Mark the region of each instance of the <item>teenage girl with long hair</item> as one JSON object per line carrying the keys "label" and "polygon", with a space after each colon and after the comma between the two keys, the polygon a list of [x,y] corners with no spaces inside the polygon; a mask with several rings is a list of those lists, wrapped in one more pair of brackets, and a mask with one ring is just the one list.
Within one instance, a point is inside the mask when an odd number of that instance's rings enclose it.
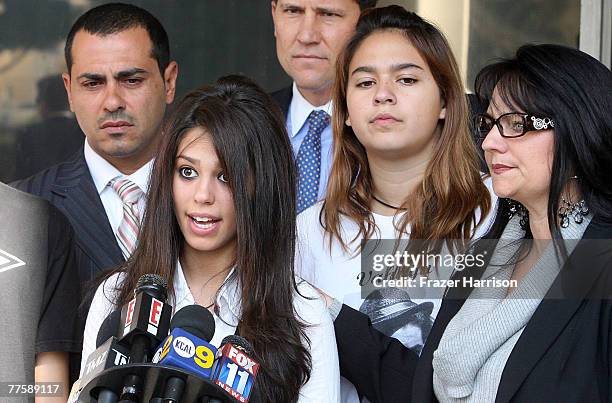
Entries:
{"label": "teenage girl with long hair", "polygon": [[129,300],[140,276],[146,273],[159,274],[168,280],[170,300],[176,310],[193,303],[208,307],[214,316],[217,329],[211,343],[218,345],[224,336],[234,333],[239,324],[240,335],[252,343],[260,369],[256,381],[256,391],[265,402],[336,401],[338,397],[339,373],[333,326],[323,303],[312,288],[294,277],[295,217],[296,213],[294,168],[291,147],[279,112],[268,95],[246,78],[224,77],[213,86],[204,87],[187,94],[170,116],[153,170],[145,215],[136,250],[124,266],[118,269],[98,288],[88,316],[84,338],[84,360],[93,349],[98,330],[106,315]]}
{"label": "teenage girl with long hair", "polygon": [[[333,104],[334,159],[329,180],[326,199],[298,215],[298,263],[301,275],[330,296],[368,315],[376,329],[398,340],[419,354],[432,327],[444,292],[444,287],[422,287],[384,286],[380,279],[422,278],[448,279],[455,268],[453,264],[422,264],[417,267],[395,264],[383,267],[377,257],[406,251],[414,255],[437,255],[449,262],[464,250],[470,240],[483,234],[488,226],[491,197],[480,171],[476,144],[470,132],[468,106],[458,67],[449,45],[441,32],[430,23],[397,5],[365,11],[360,18],[354,35],[338,59]],[[343,397],[351,393],[343,386]]]}

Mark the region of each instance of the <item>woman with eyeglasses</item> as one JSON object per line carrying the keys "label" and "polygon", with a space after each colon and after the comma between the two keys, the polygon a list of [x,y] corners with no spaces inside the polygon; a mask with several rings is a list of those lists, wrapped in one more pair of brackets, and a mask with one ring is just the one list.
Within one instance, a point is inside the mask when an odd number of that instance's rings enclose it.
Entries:
{"label": "woman with eyeglasses", "polygon": [[[373,330],[364,317],[344,306],[335,322],[343,374],[370,393],[370,401],[510,402],[610,402],[612,398],[612,73],[596,59],[578,50],[556,45],[526,45],[519,49],[514,58],[490,65],[480,72],[476,80],[476,90],[489,105],[486,113],[476,117],[475,126],[484,140],[482,145],[492,177],[494,191],[500,197],[497,217],[485,240],[478,242],[471,253],[487,255],[484,269],[460,272],[455,277],[465,286],[448,291],[420,359],[393,340]],[[392,378],[392,382],[370,377],[372,372],[352,365],[345,352],[351,346],[359,346],[363,365]]]}

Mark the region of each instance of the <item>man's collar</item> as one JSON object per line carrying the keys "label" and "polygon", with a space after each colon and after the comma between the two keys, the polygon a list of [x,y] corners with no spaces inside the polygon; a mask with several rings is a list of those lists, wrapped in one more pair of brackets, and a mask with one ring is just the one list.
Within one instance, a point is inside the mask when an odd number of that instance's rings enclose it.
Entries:
{"label": "man's collar", "polygon": [[131,175],[124,175],[116,168],[93,150],[86,139],[84,143],[84,154],[85,160],[90,172],[95,186],[99,194],[104,190],[110,181],[118,176],[128,178],[138,186],[144,193],[148,193],[149,180],[153,164],[153,158]]}
{"label": "man's collar", "polygon": [[316,107],[309,103],[302,95],[298,89],[294,81],[292,88],[292,100],[289,109],[289,114],[291,131],[290,136],[293,137],[299,132],[305,123],[308,117],[313,110],[322,110],[326,112],[331,116],[332,112],[332,102],[331,100],[324,105]]}

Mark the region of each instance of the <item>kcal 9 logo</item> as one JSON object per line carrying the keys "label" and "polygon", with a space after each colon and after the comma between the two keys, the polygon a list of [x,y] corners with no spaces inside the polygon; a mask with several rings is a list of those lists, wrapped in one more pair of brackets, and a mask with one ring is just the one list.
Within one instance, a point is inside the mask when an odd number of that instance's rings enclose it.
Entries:
{"label": "kcal 9 logo", "polygon": [[180,356],[187,359],[192,358],[198,366],[204,369],[209,369],[213,365],[215,356],[213,351],[207,346],[203,345],[195,346],[191,339],[181,336],[174,338],[170,335],[166,340],[163,346],[160,361],[168,354],[171,348]]}

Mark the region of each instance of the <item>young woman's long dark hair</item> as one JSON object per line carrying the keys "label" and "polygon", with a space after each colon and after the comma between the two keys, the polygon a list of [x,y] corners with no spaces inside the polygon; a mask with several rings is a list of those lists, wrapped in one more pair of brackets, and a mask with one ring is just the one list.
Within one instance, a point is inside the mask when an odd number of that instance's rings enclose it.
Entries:
{"label": "young woman's long dark hair", "polygon": [[277,402],[297,401],[299,390],[310,377],[311,362],[309,351],[302,343],[307,340],[302,323],[297,319],[293,306],[293,294],[297,290],[294,278],[294,259],[296,200],[294,167],[291,148],[280,111],[271,98],[250,80],[236,75],[219,79],[215,86],[205,86],[186,95],[169,117],[153,170],[147,200],[147,206],[137,248],[125,265],[117,270],[126,273],[115,304],[122,305],[129,300],[139,278],[146,273],[157,273],[168,279],[170,296],[175,294],[172,288],[175,269],[184,240],[175,216],[172,188],[177,150],[183,137],[190,129],[200,127],[210,135],[223,169],[228,175],[236,213],[237,249],[234,276],[241,290],[241,302],[240,334],[252,343],[261,368],[256,380],[258,392],[264,401]]}
{"label": "young woman's long dark hair", "polygon": [[[502,60],[486,67],[477,75],[475,88],[481,100],[486,104],[490,102],[495,88],[506,105],[534,115],[551,117],[555,123],[552,171],[548,204],[548,222],[554,241],[561,238],[557,213],[562,192],[572,177],[577,176],[577,186],[591,213],[600,220],[612,223],[612,72],[597,60],[581,51],[558,45],[544,44],[540,45],[525,45],[519,48],[513,58]],[[499,238],[508,221],[510,204],[508,199],[500,199],[497,217],[486,238]],[[564,251],[563,243],[555,242],[556,246]],[[526,237],[532,237],[528,228]]]}
{"label": "young woman's long dark hair", "polygon": [[429,22],[399,6],[389,6],[365,11],[359,19],[356,32],[339,58],[336,67],[336,81],[333,95],[334,103],[333,123],[334,135],[334,161],[331,169],[326,198],[320,221],[330,236],[330,246],[334,236],[347,251],[350,240],[342,239],[341,215],[346,216],[359,225],[359,236],[369,239],[373,235],[375,227],[370,208],[373,192],[373,185],[366,152],[350,126],[345,123],[348,116],[347,101],[346,97],[350,62],[364,40],[376,32],[395,31],[402,33],[428,64],[446,107],[446,118],[440,121],[440,134],[435,143],[431,159],[428,163],[420,186],[401,204],[407,211],[400,224],[400,234],[411,224],[411,239],[428,241],[434,250],[439,248],[443,239],[468,241],[478,223],[475,214],[475,209],[480,208],[482,220],[490,210],[490,195],[482,181],[479,169],[479,157],[469,129],[468,107],[457,64],[450,48],[442,33]]}

